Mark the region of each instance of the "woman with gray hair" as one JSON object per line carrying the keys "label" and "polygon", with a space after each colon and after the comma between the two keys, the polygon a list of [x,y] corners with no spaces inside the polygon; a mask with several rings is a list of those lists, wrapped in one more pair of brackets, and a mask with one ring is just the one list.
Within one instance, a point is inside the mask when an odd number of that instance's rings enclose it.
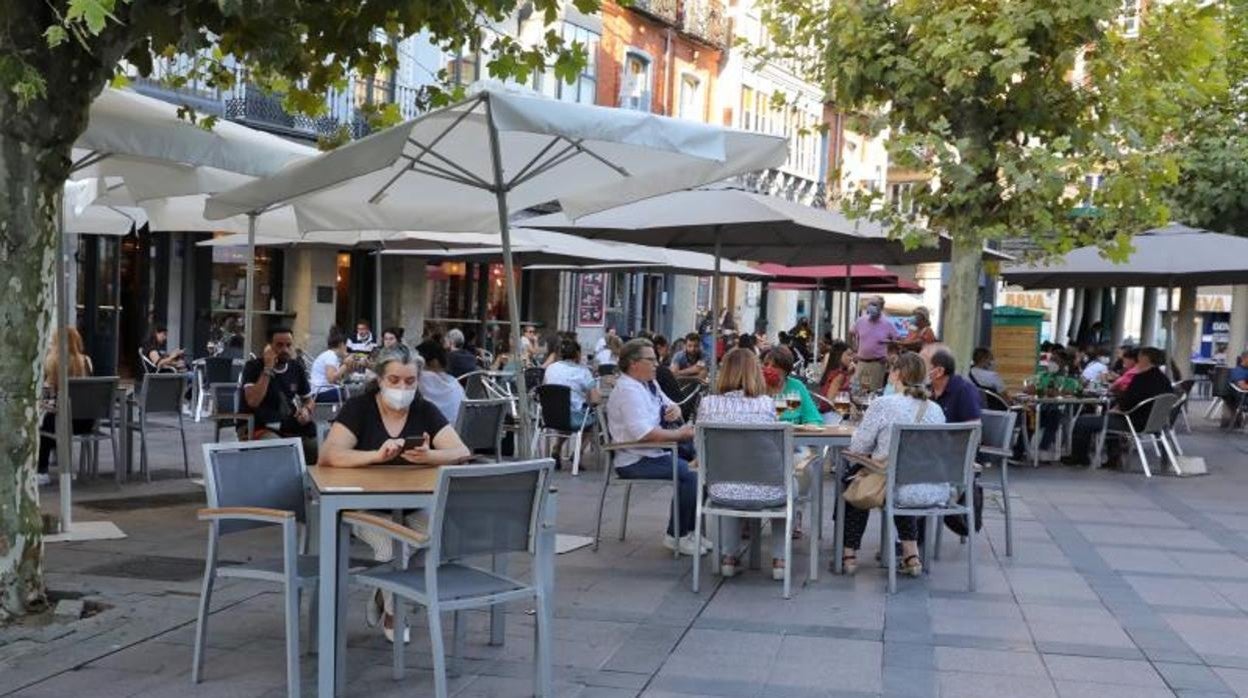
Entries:
{"label": "woman with gray hair", "polygon": [[[344,403],[321,448],[318,465],[328,467],[363,467],[377,465],[441,466],[466,461],[471,454],[451,425],[435,405],[418,394],[419,368],[416,357],[391,349],[380,354],[375,366],[376,380],[363,394]],[[369,603],[366,614],[371,626],[384,615],[383,630],[387,638],[393,641],[392,599],[375,596]],[[356,534],[373,548],[375,560],[388,562],[393,554],[390,539],[358,528]],[[404,519],[409,526],[420,523],[420,512],[406,512]]]}

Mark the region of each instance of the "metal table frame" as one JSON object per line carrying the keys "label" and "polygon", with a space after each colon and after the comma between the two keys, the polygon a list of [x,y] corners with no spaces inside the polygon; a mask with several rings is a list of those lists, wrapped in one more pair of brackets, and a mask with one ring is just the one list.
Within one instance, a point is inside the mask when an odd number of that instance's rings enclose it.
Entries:
{"label": "metal table frame", "polygon": [[810,465],[813,469],[811,484],[811,515],[814,524],[809,527],[809,533],[813,538],[810,548],[809,581],[817,581],[820,568],[819,554],[823,539],[824,485],[825,467],[830,461],[832,474],[834,478],[834,492],[839,498],[840,492],[840,452],[849,445],[852,435],[843,433],[819,433],[794,429],[794,447],[809,447],[823,451],[823,457]]}

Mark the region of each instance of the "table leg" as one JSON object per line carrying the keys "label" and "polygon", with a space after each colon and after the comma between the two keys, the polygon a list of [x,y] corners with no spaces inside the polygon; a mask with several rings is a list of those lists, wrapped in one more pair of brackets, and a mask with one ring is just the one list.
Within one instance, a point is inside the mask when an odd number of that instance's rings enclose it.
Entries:
{"label": "table leg", "polygon": [[[495,604],[490,607],[490,637],[489,644],[493,646],[502,646],[505,641],[505,616],[503,604]],[[496,574],[506,577],[506,555],[492,555],[492,571]],[[537,564],[541,564],[541,556],[544,552],[546,545],[545,537],[546,533],[544,525],[535,543],[538,547],[538,554],[539,558]]]}
{"label": "table leg", "polygon": [[318,622],[318,686],[317,695],[323,698],[331,698],[335,695],[337,656],[338,613],[336,608],[338,596],[338,549],[339,543],[338,510],[332,497],[322,497],[320,501],[319,544],[319,576],[318,587],[319,599]]}
{"label": "table leg", "polygon": [[[811,517],[813,521],[808,525],[809,544],[810,550],[809,554],[810,566],[808,576],[811,582],[818,580],[819,562],[819,553],[822,537],[824,469],[827,463],[827,456],[831,449],[824,449],[823,455],[808,467],[813,467],[811,487]],[[793,564],[789,560],[787,564]]]}
{"label": "table leg", "polygon": [[1033,426],[1031,443],[1030,443],[1033,468],[1039,468],[1039,447],[1041,423],[1041,405],[1037,404],[1035,410],[1035,417]]}
{"label": "table leg", "polygon": [[345,628],[349,586],[347,580],[350,545],[350,528],[340,523],[336,528],[336,557],[335,584],[337,597],[334,606],[336,612],[335,631],[335,695],[345,694],[346,672],[346,654],[347,636]]}

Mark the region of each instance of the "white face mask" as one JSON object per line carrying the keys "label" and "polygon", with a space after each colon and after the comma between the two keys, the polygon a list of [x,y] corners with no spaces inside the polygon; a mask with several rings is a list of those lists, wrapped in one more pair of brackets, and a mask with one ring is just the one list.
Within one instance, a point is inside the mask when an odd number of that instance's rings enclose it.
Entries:
{"label": "white face mask", "polygon": [[381,393],[383,399],[390,408],[396,410],[403,410],[409,407],[416,397],[416,389],[387,388],[382,388]]}

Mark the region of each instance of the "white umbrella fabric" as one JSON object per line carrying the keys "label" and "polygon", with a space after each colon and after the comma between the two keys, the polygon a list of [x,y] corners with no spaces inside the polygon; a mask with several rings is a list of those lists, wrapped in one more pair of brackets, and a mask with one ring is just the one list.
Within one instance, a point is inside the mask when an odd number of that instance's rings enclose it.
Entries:
{"label": "white umbrella fabric", "polygon": [[[511,254],[510,217],[517,212],[556,200],[572,216],[781,164],[787,155],[783,138],[736,131],[639,112],[568,103],[490,85],[467,100],[339,148],[310,162],[294,164],[272,177],[210,198],[205,211],[209,219],[244,214],[255,217],[283,205],[292,204],[302,230],[410,229],[417,220],[422,228],[451,231],[500,233],[513,346],[520,346],[519,314]],[[521,429],[527,431],[527,394],[519,373]]]}

